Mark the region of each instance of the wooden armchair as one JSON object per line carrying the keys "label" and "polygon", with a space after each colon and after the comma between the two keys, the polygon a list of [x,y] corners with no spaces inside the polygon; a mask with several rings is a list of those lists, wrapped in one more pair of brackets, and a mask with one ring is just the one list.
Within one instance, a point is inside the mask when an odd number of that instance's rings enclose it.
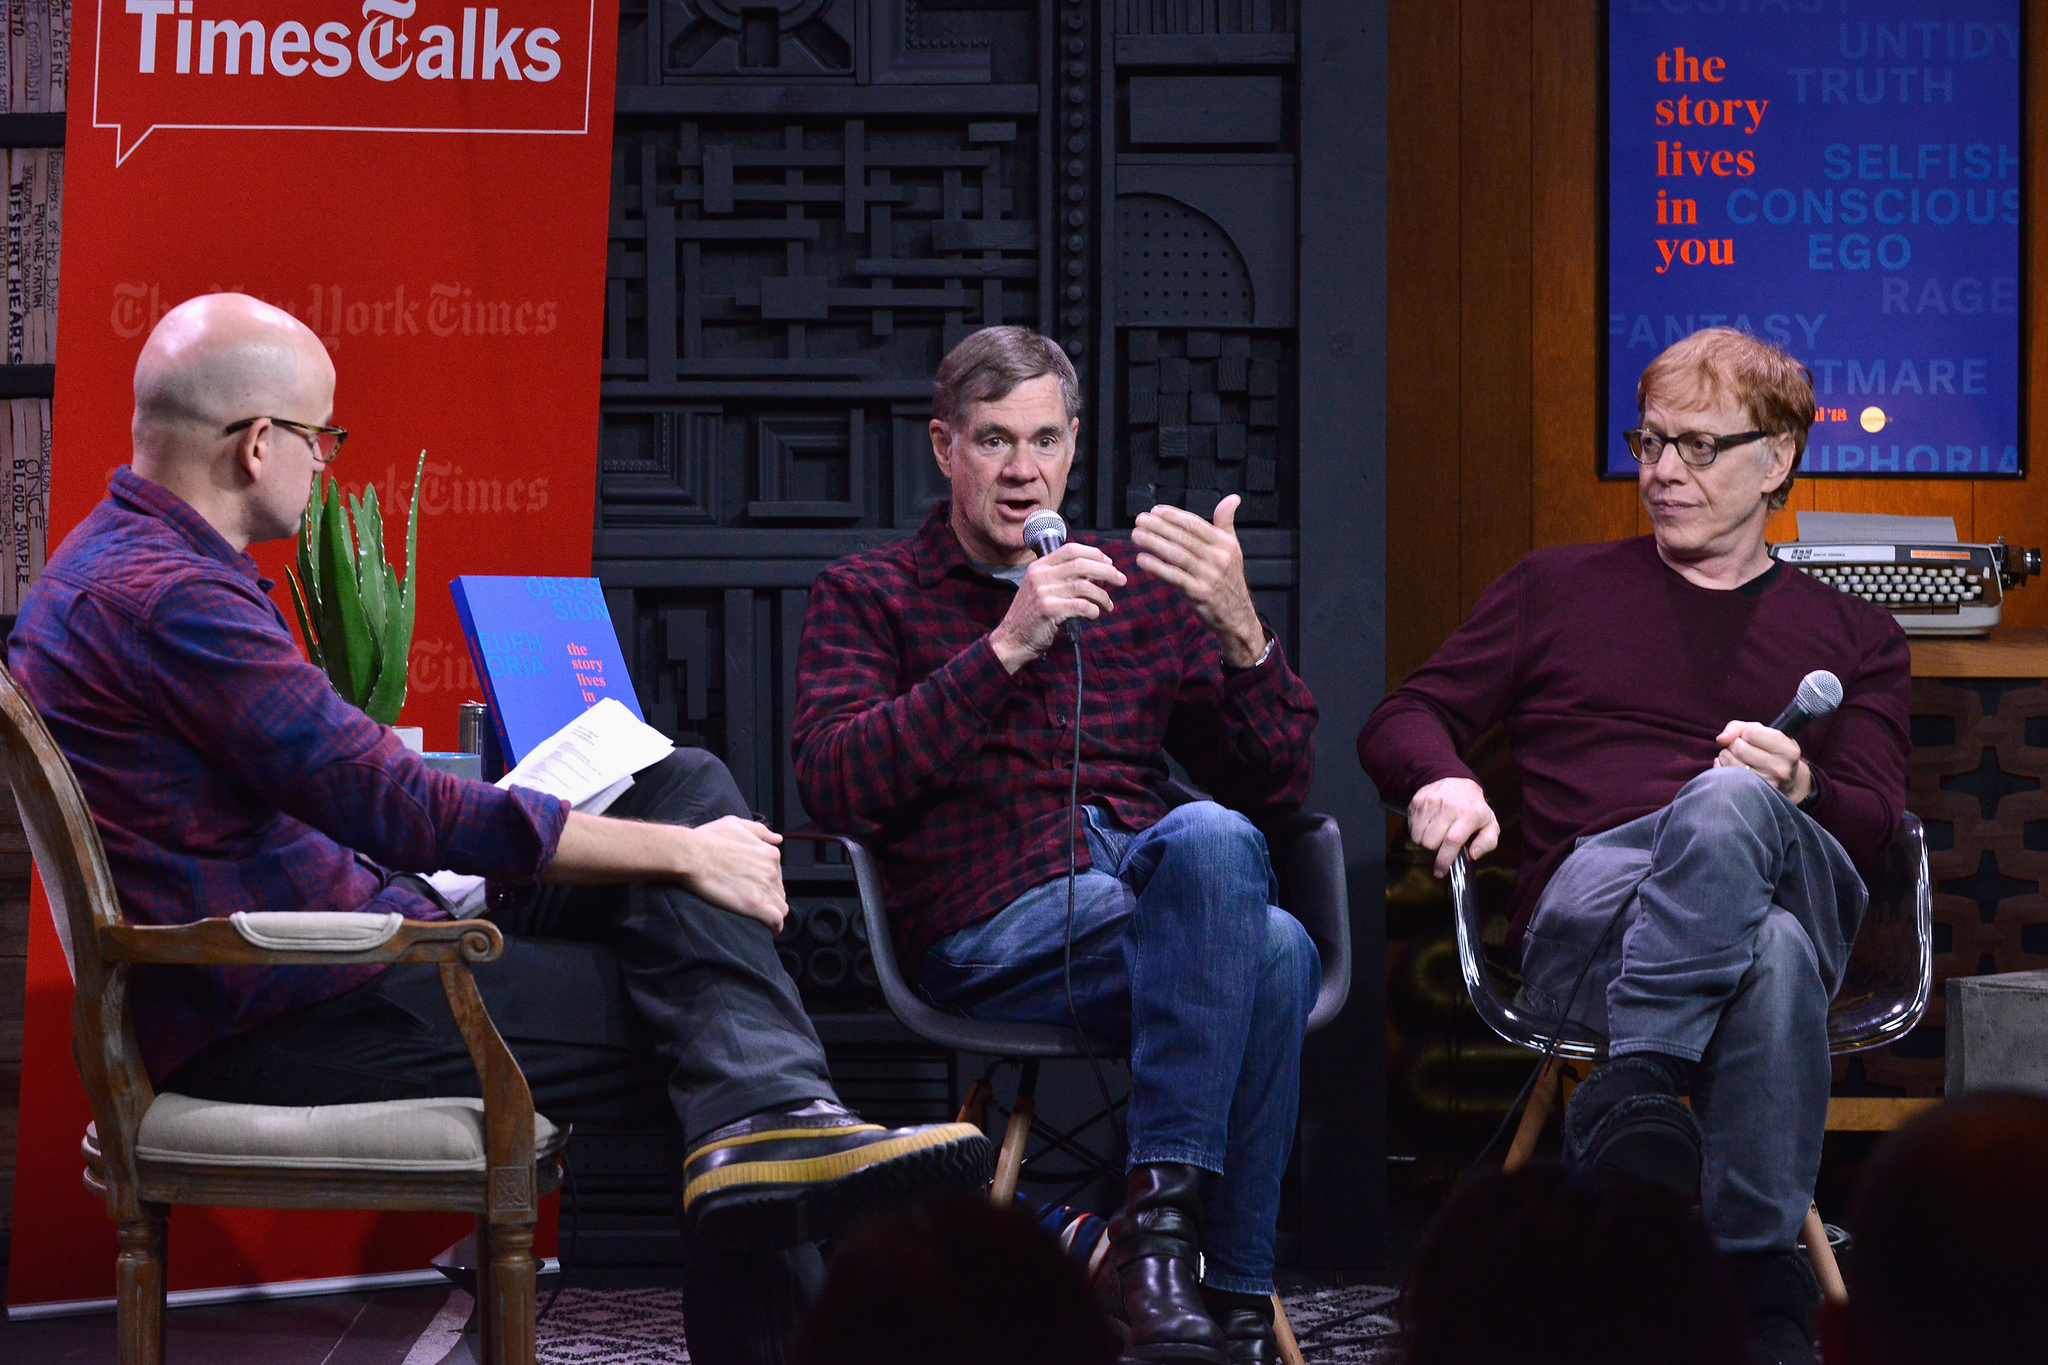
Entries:
{"label": "wooden armchair", "polygon": [[[74,979],[74,1054],[94,1117],[83,1138],[86,1187],[104,1198],[118,1229],[117,1330],[121,1365],[160,1365],[164,1352],[166,1218],[171,1204],[473,1212],[477,1216],[479,1320],[487,1365],[531,1365],[535,1355],[535,1263],[530,1249],[538,1200],[559,1184],[559,1155],[569,1131],[534,1113],[528,1084],[486,1012],[470,969],[504,950],[499,930],[487,921],[424,922],[393,914],[291,913],[240,914],[169,927],[125,924],[100,840],[69,764],[4,668],[0,668],[0,766],[10,781]],[[138,1053],[127,997],[129,964],[327,965],[436,962],[451,1009],[479,1074],[483,1099],[424,1099],[306,1108],[221,1103],[154,1091]]]}

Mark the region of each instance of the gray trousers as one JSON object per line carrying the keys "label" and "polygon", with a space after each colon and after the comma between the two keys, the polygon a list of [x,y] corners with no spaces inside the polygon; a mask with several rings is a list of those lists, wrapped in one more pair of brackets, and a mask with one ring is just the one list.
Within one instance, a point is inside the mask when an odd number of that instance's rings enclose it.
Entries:
{"label": "gray trousers", "polygon": [[1520,1005],[1541,1018],[1570,1020],[1609,1037],[1611,1057],[1650,1050],[1697,1062],[1691,1100],[1703,1135],[1702,1201],[1707,1223],[1725,1252],[1775,1250],[1794,1246],[1818,1172],[1831,1076],[1825,1021],[1867,901],[1865,888],[1840,844],[1760,776],[1744,768],[1713,768],[1688,783],[1666,808],[1582,841],[1547,886],[1526,931]]}

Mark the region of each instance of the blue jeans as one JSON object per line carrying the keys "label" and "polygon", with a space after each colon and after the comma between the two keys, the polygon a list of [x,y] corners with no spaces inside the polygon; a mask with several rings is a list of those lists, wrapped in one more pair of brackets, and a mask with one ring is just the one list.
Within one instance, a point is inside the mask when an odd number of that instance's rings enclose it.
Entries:
{"label": "blue jeans", "polygon": [[1562,1015],[1609,1038],[1610,1057],[1649,1050],[1697,1062],[1691,1097],[1703,1136],[1702,1199],[1704,1217],[1723,1251],[1773,1251],[1793,1247],[1818,1174],[1831,1078],[1826,1019],[1867,901],[1866,891],[1842,845],[1757,774],[1742,768],[1713,768],[1691,780],[1666,808],[1582,841],[1547,885],[1526,932],[1521,1003],[1540,1018]]}
{"label": "blue jeans", "polygon": [[[1271,1293],[1275,1220],[1297,1115],[1301,1039],[1320,984],[1320,958],[1297,920],[1271,903],[1276,891],[1264,838],[1245,817],[1209,801],[1180,806],[1144,832],[1126,833],[1098,808],[1083,810],[1093,867],[1076,878],[1072,960],[1073,1002],[1086,1030],[1130,1041],[1132,1083],[1128,1128],[1131,1164],[1175,1161],[1218,1173],[1207,1197],[1203,1243],[1206,1284],[1223,1291]],[[1072,1023],[1063,972],[1067,925],[1067,881],[1063,876],[1026,893],[992,918],[960,930],[930,949],[922,964],[921,987],[932,1003],[976,1019]]]}

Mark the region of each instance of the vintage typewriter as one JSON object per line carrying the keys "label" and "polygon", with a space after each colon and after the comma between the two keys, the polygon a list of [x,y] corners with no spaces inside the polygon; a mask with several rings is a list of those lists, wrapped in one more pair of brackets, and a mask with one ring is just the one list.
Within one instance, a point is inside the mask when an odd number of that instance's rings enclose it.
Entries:
{"label": "vintage typewriter", "polygon": [[2041,572],[2041,552],[2006,545],[2002,537],[1992,545],[1957,542],[1952,519],[1943,517],[1907,517],[1801,511],[1797,514],[1800,540],[1771,545],[1772,556],[1832,587],[1859,595],[1891,611],[1908,635],[1953,636],[1986,635],[1999,624],[2004,593]]}

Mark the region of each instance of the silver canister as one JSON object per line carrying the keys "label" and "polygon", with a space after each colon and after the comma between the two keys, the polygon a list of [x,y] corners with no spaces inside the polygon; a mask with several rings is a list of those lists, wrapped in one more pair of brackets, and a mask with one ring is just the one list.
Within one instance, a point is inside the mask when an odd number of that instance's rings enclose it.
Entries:
{"label": "silver canister", "polygon": [[482,754],[484,736],[491,726],[490,711],[487,704],[476,701],[464,701],[459,708],[457,749],[462,752]]}
{"label": "silver canister", "polygon": [[459,751],[481,755],[481,780],[494,782],[504,774],[504,763],[490,707],[484,702],[466,701],[460,704],[458,718],[458,747]]}

